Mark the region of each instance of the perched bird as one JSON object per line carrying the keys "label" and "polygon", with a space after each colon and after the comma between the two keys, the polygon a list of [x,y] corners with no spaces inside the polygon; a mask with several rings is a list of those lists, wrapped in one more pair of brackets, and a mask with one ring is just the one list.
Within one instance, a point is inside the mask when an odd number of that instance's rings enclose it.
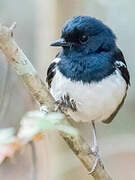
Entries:
{"label": "perched bird", "polygon": [[88,122],[92,123],[94,140],[94,154],[96,154],[96,158],[95,162],[93,166],[93,170],[94,170],[99,159],[98,148],[96,137],[95,122],[101,122],[107,123],[111,122],[114,117],[122,105],[125,99],[127,92],[128,87],[130,84],[130,78],[126,63],[123,55],[121,51],[116,44],[116,38],[112,30],[101,21],[95,18],[87,16],[76,16],[66,22],[62,30],[62,34],[60,39],[50,45],[53,46],[59,46],[63,48],[61,50],[50,65],[47,72],[47,81],[50,92],[56,101],[59,105],[59,107],[64,109],[76,122]]}

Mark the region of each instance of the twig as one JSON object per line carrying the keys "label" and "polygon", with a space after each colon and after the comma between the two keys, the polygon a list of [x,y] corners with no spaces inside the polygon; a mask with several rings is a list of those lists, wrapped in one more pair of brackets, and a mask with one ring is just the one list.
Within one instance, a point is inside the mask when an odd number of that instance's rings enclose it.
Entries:
{"label": "twig", "polygon": [[[21,77],[22,80],[28,89],[30,93],[35,99],[39,104],[40,106],[44,105],[48,107],[48,111],[55,111],[54,100],[48,91],[46,86],[45,85],[38,76],[36,71],[28,59],[23,52],[16,43],[13,37],[12,38],[13,33],[12,30],[14,29],[14,25],[9,28],[2,25],[0,25],[0,48],[5,55],[9,62],[14,68],[19,77]],[[86,167],[88,171],[90,171],[92,167],[94,162],[94,158],[92,154],[91,155],[91,150],[89,146],[80,136],[76,138],[70,136],[61,132],[60,133],[60,134],[64,139],[69,146],[76,155],[82,162],[85,167]],[[93,176],[95,180],[112,180],[112,179],[102,164],[98,163],[98,164],[95,170],[91,175]],[[66,123],[69,123],[68,119],[65,114],[65,119]],[[72,121],[71,118],[70,121]]]}

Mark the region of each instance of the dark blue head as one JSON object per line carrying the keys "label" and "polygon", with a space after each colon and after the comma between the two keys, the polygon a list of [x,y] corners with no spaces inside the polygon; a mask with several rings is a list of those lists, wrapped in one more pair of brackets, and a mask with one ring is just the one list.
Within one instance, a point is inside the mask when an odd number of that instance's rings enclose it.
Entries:
{"label": "dark blue head", "polygon": [[92,82],[93,81],[99,81],[113,73],[115,71],[114,64],[115,59],[111,56],[113,51],[116,47],[115,40],[115,36],[111,30],[99,20],[95,18],[90,17],[86,16],[77,16],[67,21],[62,30],[62,34],[60,39],[51,45],[54,46],[62,46],[64,50],[59,53],[59,58],[60,56],[61,60],[58,64],[58,67],[61,73],[68,78],[69,78],[74,81],[82,81],[88,83]]}
{"label": "dark blue head", "polygon": [[110,28],[105,25],[99,20],[98,20],[95,18],[87,16],[76,16],[66,22],[62,30],[62,34],[61,39],[50,45],[55,46],[62,46],[64,51],[69,54],[73,51],[77,53],[83,52],[85,54],[96,52],[101,49],[104,51],[109,51],[113,48],[115,47],[115,36],[111,30],[110,29]]}

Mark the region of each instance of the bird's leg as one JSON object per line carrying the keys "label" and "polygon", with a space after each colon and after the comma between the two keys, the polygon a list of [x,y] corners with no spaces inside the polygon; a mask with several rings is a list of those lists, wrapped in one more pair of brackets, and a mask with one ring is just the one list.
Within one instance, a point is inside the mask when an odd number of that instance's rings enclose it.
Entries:
{"label": "bird's leg", "polygon": [[94,121],[92,121],[92,127],[93,141],[93,145],[91,149],[94,156],[95,156],[95,160],[92,168],[90,172],[88,173],[90,174],[94,172],[98,163],[98,162],[102,163],[100,157],[99,152],[99,148],[97,140],[96,129]]}
{"label": "bird's leg", "polygon": [[97,142],[97,138],[96,129],[94,121],[92,121],[92,129],[93,139],[93,143],[92,152],[97,154],[99,151],[98,143]]}

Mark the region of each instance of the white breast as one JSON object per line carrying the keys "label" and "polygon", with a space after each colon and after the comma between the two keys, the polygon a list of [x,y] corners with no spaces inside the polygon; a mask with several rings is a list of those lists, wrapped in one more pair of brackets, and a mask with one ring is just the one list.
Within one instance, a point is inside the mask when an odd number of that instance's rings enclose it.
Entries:
{"label": "white breast", "polygon": [[77,112],[73,112],[69,109],[68,112],[75,121],[83,121],[87,122],[93,120],[97,121],[101,121],[105,120],[110,117],[110,116],[116,109],[123,99],[125,95],[127,87],[127,85],[125,81],[118,70],[117,69],[115,73],[104,79],[101,82],[88,84],[84,84],[81,82],[74,82],[69,79],[66,78],[57,70],[56,74],[51,84],[51,88],[50,91],[55,100],[60,100],[60,98],[68,93],[70,97],[74,99],[76,103],[77,107]]}

